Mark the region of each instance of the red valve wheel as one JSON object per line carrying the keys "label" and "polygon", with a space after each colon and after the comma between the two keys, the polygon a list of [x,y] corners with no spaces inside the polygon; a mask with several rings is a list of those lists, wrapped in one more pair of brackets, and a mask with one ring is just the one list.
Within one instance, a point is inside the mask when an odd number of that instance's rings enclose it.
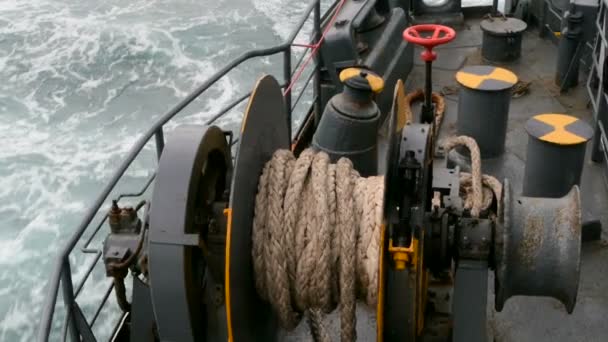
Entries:
{"label": "red valve wheel", "polygon": [[[455,38],[456,34],[454,29],[446,26],[433,24],[424,24],[422,25],[417,25],[409,27],[403,32],[403,38],[408,41],[426,48],[432,48],[436,46],[450,42]],[[428,37],[421,36],[424,33],[432,33],[432,36]],[[442,32],[444,35],[440,36]]]}
{"label": "red valve wheel", "polygon": [[[456,33],[454,29],[446,26],[433,24],[424,24],[422,25],[417,25],[409,27],[403,32],[403,37],[406,41],[423,46],[426,50],[421,54],[424,61],[431,62],[436,59],[436,55],[432,50],[435,46],[448,43],[456,37]],[[422,35],[430,33],[430,35],[424,36]]]}

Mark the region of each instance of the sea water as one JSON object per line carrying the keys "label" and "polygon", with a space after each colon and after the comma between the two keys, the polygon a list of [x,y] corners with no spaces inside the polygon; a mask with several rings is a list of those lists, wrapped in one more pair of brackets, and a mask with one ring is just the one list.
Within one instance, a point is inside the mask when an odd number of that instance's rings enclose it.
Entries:
{"label": "sea water", "polygon": [[[0,341],[33,341],[36,335],[49,276],[62,247],[77,227],[84,214],[135,142],[150,124],[230,60],[249,49],[277,45],[288,36],[308,2],[297,0],[0,0]],[[249,91],[262,73],[281,74],[281,56],[246,63],[220,81],[165,128],[167,137],[178,124],[201,124],[233,99]],[[137,192],[151,175],[156,164],[155,146],[149,143],[119,184],[120,192]],[[78,300],[89,320],[109,283],[100,264]],[[113,310],[104,310],[95,324],[95,331],[105,340],[118,316],[112,297]],[[75,252],[71,263],[77,285],[94,256]],[[237,128],[243,107],[238,107],[218,123],[227,128]],[[59,310],[54,321],[52,339],[60,340],[63,312]],[[104,227],[91,246],[98,248],[107,231]]]}

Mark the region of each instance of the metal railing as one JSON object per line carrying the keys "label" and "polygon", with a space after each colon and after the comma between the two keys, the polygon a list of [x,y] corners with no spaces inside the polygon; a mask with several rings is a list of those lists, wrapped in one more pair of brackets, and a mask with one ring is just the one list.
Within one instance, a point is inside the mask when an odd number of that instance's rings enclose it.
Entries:
{"label": "metal railing", "polygon": [[[592,148],[591,159],[595,162],[604,162],[608,161],[608,133],[606,130],[608,126],[608,101],[607,82],[606,75],[608,75],[608,64],[605,57],[608,52],[608,0],[602,0],[600,4],[595,24],[597,32],[594,43],[593,52],[591,56],[591,69],[587,79],[586,86],[594,116],[595,126],[595,130]],[[608,165],[604,165],[604,174],[608,177]],[[606,182],[608,178],[604,178]]]}
{"label": "metal railing", "polygon": [[[102,256],[102,250],[89,247],[106,221],[107,215],[93,228],[91,234],[80,249],[82,253],[95,255],[75,290],[72,277],[71,266],[69,257],[83,236],[89,229],[92,222],[129,167],[154,136],[157,156],[159,159],[165,144],[163,126],[231,71],[245,62],[254,58],[283,54],[283,89],[291,131],[293,109],[299,102],[313,77],[317,81],[312,103],[306,114],[313,113],[313,108],[320,109],[319,83],[320,71],[318,60],[314,55],[317,47],[323,38],[321,27],[331,13],[338,11],[344,0],[335,0],[323,14],[321,14],[321,0],[312,0],[290,35],[282,44],[267,48],[253,50],[246,52],[223,67],[169,111],[158,119],[141,137],[135,144],[91,206],[86,212],[78,227],[60,252],[49,279],[47,291],[38,332],[38,341],[48,341],[52,328],[60,285],[66,314],[63,335],[64,341],[68,333],[72,341],[96,341],[92,328],[113,290],[113,283],[107,288],[90,322],[85,317],[76,299],[84,287]],[[294,41],[312,14],[313,30],[314,35],[310,44],[302,50],[302,54],[292,70],[292,47],[299,46]],[[292,77],[301,75],[299,73],[292,73],[293,70],[302,71],[307,63],[304,57],[315,58],[315,65],[292,105]],[[211,125],[249,97],[252,93],[248,93],[236,99],[208,120],[206,124]],[[138,193],[122,194],[116,199],[142,196],[153,182],[156,174],[152,174]],[[124,312],[119,321],[123,320],[126,314]],[[239,140],[235,139],[233,144]]]}

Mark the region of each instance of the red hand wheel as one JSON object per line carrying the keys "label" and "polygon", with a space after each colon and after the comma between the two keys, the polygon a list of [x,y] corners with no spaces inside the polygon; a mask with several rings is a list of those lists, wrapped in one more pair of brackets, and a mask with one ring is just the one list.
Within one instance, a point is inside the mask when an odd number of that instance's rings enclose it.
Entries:
{"label": "red hand wheel", "polygon": [[432,63],[437,56],[433,49],[437,45],[445,44],[453,40],[456,36],[454,29],[446,26],[431,24],[425,24],[408,27],[403,33],[403,38],[408,42],[422,46],[425,50],[421,54],[422,61],[425,61],[426,67],[425,94],[424,92],[425,101],[422,109],[421,122],[430,123],[434,123],[434,111],[431,100],[432,90],[431,77]]}
{"label": "red hand wheel", "polygon": [[[454,29],[446,26],[431,24],[425,24],[423,25],[417,25],[407,28],[403,33],[404,40],[424,47],[425,49],[422,55],[422,59],[425,61],[435,61],[436,55],[432,50],[435,46],[448,43],[453,40],[456,36]],[[426,36],[422,34],[431,34]]]}

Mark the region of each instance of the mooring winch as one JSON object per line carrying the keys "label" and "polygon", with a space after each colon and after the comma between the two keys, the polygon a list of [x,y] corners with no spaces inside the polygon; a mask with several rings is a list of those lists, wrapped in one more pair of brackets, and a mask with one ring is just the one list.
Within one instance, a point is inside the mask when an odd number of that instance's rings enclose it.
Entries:
{"label": "mooring winch", "polygon": [[[365,68],[346,68],[339,74],[345,89],[330,100],[310,142],[303,139],[291,143],[281,85],[271,76],[263,76],[254,88],[241,126],[240,143],[233,162],[229,146],[233,136],[214,126],[180,126],[169,138],[159,164],[148,218],[142,222],[127,209],[111,208],[116,218],[104,252],[108,274],[120,278],[115,265],[131,261],[131,272],[148,280],[132,301],[148,302],[154,313],[153,319],[133,310],[132,322],[138,328],[156,330],[160,341],[273,341],[306,317],[316,341],[330,338],[323,317],[339,307],[342,341],[356,338],[356,299],[372,308],[377,341],[416,341],[432,335],[455,341],[486,341],[487,272],[495,271],[496,310],[502,310],[507,299],[517,295],[553,297],[562,302],[569,313],[573,311],[577,295],[581,240],[581,211],[578,185],[573,185],[567,195],[559,198],[517,197],[508,183],[482,173],[482,146],[469,136],[455,136],[439,141],[437,120],[428,76],[422,115],[408,117],[402,81],[395,82],[392,108],[384,120],[373,98],[384,88],[382,77]],[[454,39],[453,30],[444,26],[412,26],[405,36],[424,43],[429,67],[434,57],[433,46]],[[454,147],[469,151],[471,173],[448,165],[447,156]]]}

